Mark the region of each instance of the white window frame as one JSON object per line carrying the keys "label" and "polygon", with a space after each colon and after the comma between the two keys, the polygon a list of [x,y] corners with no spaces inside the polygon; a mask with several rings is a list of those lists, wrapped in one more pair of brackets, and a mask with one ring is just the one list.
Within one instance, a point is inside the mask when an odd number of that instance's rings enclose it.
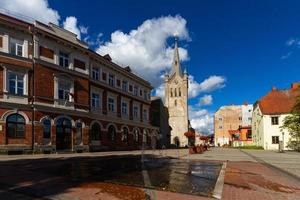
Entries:
{"label": "white window frame", "polygon": [[[92,67],[92,79],[95,80],[99,81],[100,80],[100,76],[101,72],[100,68],[96,67]],[[95,78],[94,75],[95,73],[98,77],[99,78]],[[98,72],[98,76],[97,74]]]}
{"label": "white window frame", "polygon": [[[74,94],[74,80],[70,77],[63,75],[54,75],[54,97],[56,105],[63,105],[60,103],[64,103],[64,106],[67,106],[66,102],[67,103],[71,103],[74,102],[74,99],[71,94],[75,95]],[[59,99],[59,85],[62,81],[63,82],[70,84],[69,97],[69,98],[65,100]],[[69,108],[70,106],[72,107],[73,105],[68,105]]]}
{"label": "white window frame", "polygon": [[[24,57],[24,41],[13,38],[10,38],[9,45],[9,50],[10,54],[12,54],[16,56]],[[21,54],[23,55],[18,55],[18,47],[21,47],[22,52]],[[14,45],[14,51],[15,51],[13,54],[12,49],[12,45]]]}
{"label": "white window frame", "polygon": [[[58,62],[59,66],[64,68],[69,69],[70,65],[70,54],[63,51],[59,51],[58,58]],[[63,60],[63,65],[61,65],[60,60],[62,56]],[[66,59],[68,61],[68,65],[66,66],[65,67],[66,63]]]}
{"label": "white window frame", "polygon": [[[27,74],[19,72],[8,70],[6,74],[6,91],[11,94],[16,95],[27,95]],[[10,92],[10,82],[9,78],[12,73],[15,77],[19,76],[22,76],[22,80],[21,78],[23,85],[23,92],[22,94],[18,94],[18,86],[17,86],[19,79],[15,79],[15,90],[14,92]]]}
{"label": "white window frame", "polygon": [[[114,113],[115,111],[115,98],[110,96],[109,95],[107,102],[107,106],[108,112],[110,112]],[[113,102],[110,102],[110,100],[113,100]]]}
{"label": "white window frame", "polygon": [[[98,92],[92,91],[91,94],[91,107],[94,109],[101,109],[101,94]],[[93,103],[96,98],[93,97],[93,94],[98,95],[99,99],[98,100],[98,106],[95,105],[97,104],[93,105]]]}
{"label": "white window frame", "polygon": [[[128,116],[128,103],[124,101],[122,101],[121,104],[121,110],[122,116]],[[127,107],[124,106],[125,104],[126,106]]]}
{"label": "white window frame", "polygon": [[[134,105],[133,108],[133,118],[138,119],[139,117],[139,106],[138,105]],[[136,112],[135,113],[135,108],[138,108],[136,110],[138,111]]]}
{"label": "white window frame", "polygon": [[[128,84],[129,86],[128,81],[124,80],[123,80],[122,81],[122,91],[127,92],[128,92]],[[126,86],[126,89],[123,87]],[[127,84],[124,84],[125,83]]]}
{"label": "white window frame", "polygon": [[108,82],[109,86],[115,87],[115,75],[114,75],[110,73],[108,75]]}

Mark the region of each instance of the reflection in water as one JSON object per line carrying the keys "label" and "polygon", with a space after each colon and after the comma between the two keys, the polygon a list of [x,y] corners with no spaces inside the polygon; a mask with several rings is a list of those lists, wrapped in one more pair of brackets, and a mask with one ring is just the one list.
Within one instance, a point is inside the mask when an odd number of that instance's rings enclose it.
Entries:
{"label": "reflection in water", "polygon": [[[102,182],[119,184],[157,189],[189,194],[210,196],[214,188],[218,174],[221,168],[221,164],[214,162],[193,161],[164,158],[158,158],[147,156],[146,155],[143,164],[141,161],[141,156],[121,156],[123,157],[100,158],[90,158],[90,160],[83,162],[78,159],[62,164],[59,168],[49,169],[49,173],[55,173],[55,175],[61,175],[73,181],[84,182]],[[146,172],[148,176],[144,176]]]}

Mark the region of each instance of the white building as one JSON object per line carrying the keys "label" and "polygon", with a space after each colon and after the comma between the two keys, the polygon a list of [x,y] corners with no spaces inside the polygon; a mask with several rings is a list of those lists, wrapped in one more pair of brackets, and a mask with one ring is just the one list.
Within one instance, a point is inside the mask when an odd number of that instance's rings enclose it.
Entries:
{"label": "white building", "polygon": [[300,94],[300,82],[296,83],[293,83],[290,89],[278,90],[274,87],[272,89],[268,94],[264,96],[255,103],[253,112],[252,121],[252,136],[254,145],[261,146],[267,150],[279,150],[279,143],[281,140],[284,144],[284,149],[287,149],[287,143],[290,138],[289,132],[280,128],[283,124],[284,118],[290,113],[293,106],[295,104],[296,96]]}

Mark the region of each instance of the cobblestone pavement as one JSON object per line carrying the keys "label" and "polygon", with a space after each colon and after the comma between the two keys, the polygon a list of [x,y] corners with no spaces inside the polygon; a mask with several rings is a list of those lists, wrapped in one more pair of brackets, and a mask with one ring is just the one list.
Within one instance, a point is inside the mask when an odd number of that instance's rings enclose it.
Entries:
{"label": "cobblestone pavement", "polygon": [[[140,151],[132,151],[128,152],[113,152],[70,154],[65,154],[12,156],[0,155],[0,200],[10,199],[35,200],[45,199],[62,200],[92,200],[99,199],[103,200],[136,199],[148,199],[177,200],[211,199],[206,197],[179,194],[171,192],[151,190],[135,187],[112,184],[93,183],[69,184],[59,177],[51,176],[39,173],[40,166],[31,164],[31,159],[40,159],[39,162],[44,162],[42,166],[54,165],[53,161],[66,160],[73,157],[91,157],[115,155],[140,154]],[[297,178],[292,178],[292,174],[299,175],[300,163],[300,154],[295,152],[277,153],[278,152],[255,150],[246,150],[215,148],[200,154],[188,155],[187,150],[182,150],[146,151],[146,153],[164,156],[170,156],[183,159],[212,160],[221,160],[227,162],[222,198],[226,200],[233,200],[237,199],[244,200],[271,200],[276,199],[300,200],[300,183]],[[80,168],[78,170],[73,173],[80,173]]]}

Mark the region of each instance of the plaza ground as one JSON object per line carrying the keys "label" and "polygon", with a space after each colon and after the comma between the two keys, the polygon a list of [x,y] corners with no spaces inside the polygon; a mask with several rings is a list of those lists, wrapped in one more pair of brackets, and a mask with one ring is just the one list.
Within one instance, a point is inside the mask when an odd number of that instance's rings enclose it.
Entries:
{"label": "plaza ground", "polygon": [[[120,155],[140,155],[141,151],[124,151],[120,152],[83,153],[79,154],[21,155],[0,155],[0,200],[11,199],[54,199],[67,200],[92,199],[110,200],[125,199],[157,199],[168,200],[185,199],[189,200],[204,199],[214,199],[211,197],[189,195],[171,192],[114,184],[89,181],[81,182],[77,185],[76,178],[76,174],[81,173],[81,169],[76,168],[76,163],[69,161],[75,158],[83,161],[105,157]],[[226,162],[227,165],[222,193],[222,199],[256,199],[254,200],[263,199],[267,200],[278,199],[284,199],[295,200],[300,199],[300,153],[292,152],[279,153],[274,151],[252,150],[245,150],[221,148],[214,148],[202,154],[197,154],[189,155],[187,149],[177,150],[151,150],[144,152],[148,154],[154,154],[162,157],[169,156],[182,159]],[[67,183],[63,177],[66,173],[73,173],[75,179]],[[47,167],[51,170],[61,170],[61,173],[56,173],[52,177],[50,173],[42,173]],[[70,172],[64,171],[67,162],[71,164],[75,168]]]}

